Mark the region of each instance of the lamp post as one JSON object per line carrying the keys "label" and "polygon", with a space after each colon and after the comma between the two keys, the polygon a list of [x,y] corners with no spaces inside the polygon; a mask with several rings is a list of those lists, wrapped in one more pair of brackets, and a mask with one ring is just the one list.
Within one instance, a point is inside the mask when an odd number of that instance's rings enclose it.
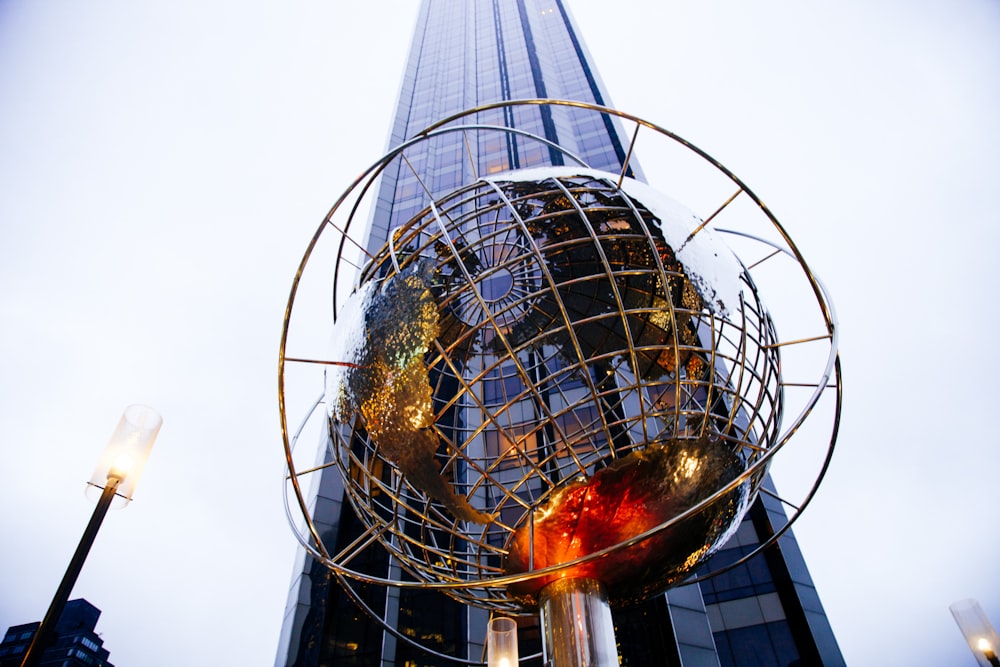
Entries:
{"label": "lamp post", "polygon": [[948,607],[979,664],[983,667],[1000,667],[1000,659],[996,653],[1000,648],[1000,639],[982,608],[975,599],[965,599],[952,604]]}
{"label": "lamp post", "polygon": [[89,484],[102,490],[101,496],[48,609],[21,663],[21,667],[32,667],[38,664],[49,643],[53,630],[61,615],[106,513],[116,496],[124,499],[126,504],[130,501],[136,484],[162,423],[162,417],[153,409],[142,405],[130,405],[125,410],[96,468]]}
{"label": "lamp post", "polygon": [[516,667],[519,659],[518,650],[517,623],[511,618],[505,617],[494,617],[489,622],[487,640],[487,667]]}

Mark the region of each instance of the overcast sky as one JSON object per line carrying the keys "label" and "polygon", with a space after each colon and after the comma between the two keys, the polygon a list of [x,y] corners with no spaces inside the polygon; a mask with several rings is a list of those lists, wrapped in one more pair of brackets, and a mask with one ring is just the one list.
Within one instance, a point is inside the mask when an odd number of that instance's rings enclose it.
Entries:
{"label": "overcast sky", "polygon": [[[0,627],[41,619],[93,507],[82,490],[125,405],[140,401],[161,410],[165,424],[130,508],[109,513],[74,593],[104,610],[98,627],[116,665],[272,665],[296,548],[282,509],[276,366],[283,311],[295,269],[312,233],[348,182],[382,154],[415,14],[415,2],[77,1],[0,0],[0,375]],[[645,2],[568,0],[616,107],[668,127],[711,153],[747,182],[784,224],[837,302],[846,399],[840,441],[826,484],[795,530],[845,658],[851,666],[975,665],[947,609],[950,602],[974,596],[1000,625],[998,489],[996,297],[1000,160],[1000,5],[994,0],[908,0]]]}

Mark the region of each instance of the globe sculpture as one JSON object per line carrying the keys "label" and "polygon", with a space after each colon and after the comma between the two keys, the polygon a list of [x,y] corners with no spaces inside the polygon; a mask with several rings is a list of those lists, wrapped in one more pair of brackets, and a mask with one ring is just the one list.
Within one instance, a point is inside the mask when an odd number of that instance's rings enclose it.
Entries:
{"label": "globe sculpture", "polygon": [[[783,430],[782,343],[751,273],[716,229],[656,189],[631,178],[577,164],[478,175],[448,193],[428,193],[426,206],[391,232],[388,243],[361,256],[353,287],[345,297],[341,273],[350,244],[341,242],[336,252],[335,315],[327,354],[310,361],[325,366],[323,409],[332,462],[341,470],[347,497],[372,538],[392,555],[414,584],[438,589],[462,602],[496,612],[521,613],[542,608],[549,656],[579,652],[568,644],[590,643],[589,652],[607,654],[595,664],[617,664],[607,605],[632,605],[691,576],[732,534],[757,493],[770,459],[791,434]],[[556,628],[567,623],[568,606],[579,595],[597,605],[583,637],[562,638]],[[343,579],[380,580],[351,568],[351,554],[330,555],[317,540],[302,539]],[[450,119],[415,142],[457,130],[498,131]],[[836,363],[831,324],[823,337],[829,346],[827,376]],[[815,384],[815,397],[832,382],[824,376]],[[307,504],[294,484],[308,519]]]}

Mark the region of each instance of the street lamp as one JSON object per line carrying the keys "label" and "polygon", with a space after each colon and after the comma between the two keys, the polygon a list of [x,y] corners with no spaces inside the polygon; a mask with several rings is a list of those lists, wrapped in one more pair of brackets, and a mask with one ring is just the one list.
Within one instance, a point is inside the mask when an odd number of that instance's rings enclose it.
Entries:
{"label": "street lamp", "polygon": [[488,667],[516,667],[519,659],[518,650],[517,623],[510,617],[495,617],[489,620],[487,642],[487,661]]}
{"label": "street lamp", "polygon": [[126,504],[130,501],[137,481],[162,424],[162,418],[155,410],[143,405],[130,405],[125,410],[100,459],[89,484],[102,490],[100,498],[69,565],[48,609],[21,663],[21,667],[32,667],[39,663],[54,628],[60,617],[106,513],[115,497],[123,498]]}
{"label": "street lamp", "polygon": [[1000,659],[996,653],[1000,648],[1000,639],[982,608],[975,599],[966,599],[951,604],[949,608],[954,618],[979,664],[983,667],[1000,667]]}

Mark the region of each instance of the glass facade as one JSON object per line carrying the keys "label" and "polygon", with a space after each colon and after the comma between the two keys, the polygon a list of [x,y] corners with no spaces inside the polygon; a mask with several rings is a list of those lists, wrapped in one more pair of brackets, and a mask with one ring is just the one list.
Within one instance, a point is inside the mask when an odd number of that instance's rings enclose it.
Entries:
{"label": "glass facade", "polygon": [[[422,0],[388,143],[397,147],[431,124],[465,109],[504,100],[535,98],[565,99],[611,105],[563,0]],[[833,665],[844,664],[793,538],[787,534],[773,551],[701,584],[678,587],[639,606],[614,612],[621,665]],[[275,665],[291,667],[338,666],[423,667],[482,660],[488,612],[464,606],[439,593],[414,589],[390,589],[354,584],[346,591],[327,569],[302,554],[292,585]],[[477,133],[473,142],[457,131],[425,141],[389,163],[381,175],[366,237],[367,250],[375,255],[393,231],[438,198],[479,176],[519,168],[562,164],[564,156],[535,139],[503,132]],[[476,118],[478,124],[516,128],[558,143],[597,169],[620,173],[629,141],[616,123],[601,115],[580,113],[571,107],[518,106],[485,111]],[[359,535],[363,526],[346,503],[338,471],[329,467],[317,488],[313,516],[322,521],[322,536],[331,552],[339,552]],[[708,565],[726,565],[736,561],[785,523],[779,502],[762,495],[735,537]],[[483,383],[485,403],[504,403],[520,389],[508,386],[502,367]],[[365,552],[365,567],[375,576],[406,576],[379,546]],[[540,631],[536,620],[519,620],[521,656],[540,652]],[[499,454],[509,444],[485,432],[484,447]],[[641,180],[644,176],[633,156],[626,173]],[[581,426],[599,417],[575,415]],[[359,609],[359,601],[384,622]],[[461,415],[455,416],[455,428],[463,428]],[[542,665],[538,658],[521,664]]]}
{"label": "glass facade", "polygon": [[[398,146],[431,124],[463,110],[501,100],[551,98],[606,104],[605,94],[563,3],[553,0],[489,0],[485,2],[457,2],[453,0],[436,0],[422,3],[388,145]],[[428,146],[407,155],[410,165],[398,158],[384,172],[368,236],[370,252],[384,244],[390,230],[411,218],[426,204],[427,192],[442,196],[468,180],[473,170],[484,175],[519,168],[564,164],[560,154],[535,141],[498,132],[467,145],[460,134],[441,137]],[[567,108],[518,107],[486,111],[477,116],[478,123],[516,128],[556,141],[596,168],[619,172],[625,157],[626,138],[614,124],[593,114],[579,114]],[[430,176],[418,180],[414,171]]]}

